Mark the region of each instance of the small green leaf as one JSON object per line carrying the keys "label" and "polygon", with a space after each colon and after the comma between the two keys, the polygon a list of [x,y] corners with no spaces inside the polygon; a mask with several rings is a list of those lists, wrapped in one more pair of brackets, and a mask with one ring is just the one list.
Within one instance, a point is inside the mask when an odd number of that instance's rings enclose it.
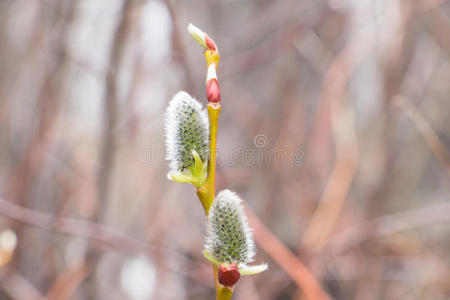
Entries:
{"label": "small green leaf", "polygon": [[192,172],[193,176],[198,177],[200,177],[202,174],[203,164],[199,155],[197,151],[193,149],[192,152],[192,153],[194,160],[194,165],[192,168]]}
{"label": "small green leaf", "polygon": [[191,175],[184,172],[173,172],[173,171],[168,173],[167,177],[171,180],[182,183],[191,183],[192,181],[192,177]]}
{"label": "small green leaf", "polygon": [[213,256],[211,256],[208,252],[204,251],[203,254],[205,258],[217,267],[221,266],[220,265],[220,262],[216,260]]}
{"label": "small green leaf", "polygon": [[192,150],[192,155],[194,159],[194,165],[188,169],[192,175],[191,175],[194,179],[195,177],[195,183],[197,184],[193,184],[197,187],[199,187],[203,186],[206,180],[207,174],[207,170],[206,165],[207,167],[207,160],[206,162],[202,162],[201,158],[197,151],[196,150]]}
{"label": "small green leaf", "polygon": [[240,269],[239,267],[239,273],[240,271],[241,275],[252,275],[260,273],[268,269],[268,265],[266,263],[258,265],[252,266],[243,265]]}
{"label": "small green leaf", "polygon": [[171,180],[182,183],[190,183],[197,187],[200,187],[199,183],[196,177],[193,176],[190,171],[181,172],[177,172],[174,171],[170,172],[169,172],[167,177]]}
{"label": "small green leaf", "polygon": [[167,177],[171,180],[182,183],[192,183],[195,187],[199,188],[203,186],[206,180],[207,174],[207,162],[203,163],[200,157],[194,149],[192,152],[194,159],[194,165],[186,170],[184,171],[172,171],[168,173]]}

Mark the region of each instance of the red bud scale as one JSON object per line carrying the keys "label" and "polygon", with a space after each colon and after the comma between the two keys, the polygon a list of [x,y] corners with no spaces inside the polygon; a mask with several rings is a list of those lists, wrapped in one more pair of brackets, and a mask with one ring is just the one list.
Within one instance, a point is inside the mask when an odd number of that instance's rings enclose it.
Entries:
{"label": "red bud scale", "polygon": [[241,276],[238,267],[236,263],[232,263],[228,265],[221,264],[219,267],[218,272],[218,280],[222,285],[230,287],[235,285],[240,278]]}
{"label": "red bud scale", "polygon": [[206,84],[206,90],[208,102],[217,103],[219,103],[221,98],[220,91],[220,90],[217,79],[213,78],[211,80],[210,78]]}
{"label": "red bud scale", "polygon": [[205,39],[205,43],[208,49],[213,50],[211,51],[216,51],[217,49],[215,42],[205,33],[204,37]]}

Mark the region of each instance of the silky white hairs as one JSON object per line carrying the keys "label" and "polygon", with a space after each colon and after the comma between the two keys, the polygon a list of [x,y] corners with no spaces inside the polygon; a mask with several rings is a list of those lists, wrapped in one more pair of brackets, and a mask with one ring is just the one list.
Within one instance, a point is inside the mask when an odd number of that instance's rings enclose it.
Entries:
{"label": "silky white hairs", "polygon": [[206,110],[203,110],[201,104],[186,92],[180,91],[173,98],[169,104],[165,114],[166,150],[166,159],[170,161],[169,166],[172,171],[182,171],[194,165],[193,149],[197,152],[203,162],[207,161],[209,153],[209,124]]}
{"label": "silky white hairs", "polygon": [[207,227],[207,236],[205,244],[205,251],[220,263],[231,263],[235,262],[244,265],[252,261],[255,254],[253,237],[241,204],[241,200],[238,195],[228,190],[222,190],[216,197],[210,209]]}

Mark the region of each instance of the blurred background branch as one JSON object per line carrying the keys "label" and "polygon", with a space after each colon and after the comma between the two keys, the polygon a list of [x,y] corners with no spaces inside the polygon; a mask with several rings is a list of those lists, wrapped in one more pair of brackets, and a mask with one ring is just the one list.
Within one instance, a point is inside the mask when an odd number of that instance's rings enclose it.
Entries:
{"label": "blurred background branch", "polygon": [[204,218],[189,185],[173,185],[165,178],[168,168],[164,158],[163,112],[169,99],[179,90],[185,90],[204,103],[204,58],[184,29],[190,21],[209,32],[221,46],[220,84],[223,108],[219,119],[217,189],[229,188],[237,192],[248,205],[258,245],[257,261],[269,261],[270,271],[242,279],[233,299],[397,299],[422,299],[445,300],[450,298],[449,214],[450,84],[450,2],[445,0],[356,0],[290,1],[242,0],[194,1],[153,0],[37,1],[0,1],[0,186],[0,231],[12,229],[17,236],[17,246],[0,269],[0,299],[209,299],[214,297],[209,266],[200,253],[204,237]]}

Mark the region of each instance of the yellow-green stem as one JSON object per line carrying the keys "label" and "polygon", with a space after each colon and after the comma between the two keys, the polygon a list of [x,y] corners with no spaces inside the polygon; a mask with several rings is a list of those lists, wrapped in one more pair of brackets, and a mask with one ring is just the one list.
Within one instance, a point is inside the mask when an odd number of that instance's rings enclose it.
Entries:
{"label": "yellow-green stem", "polygon": [[[220,90],[215,90],[215,98],[213,99],[208,96],[211,91],[208,85],[208,80],[217,79],[215,73],[210,73],[210,67],[213,63],[217,72],[220,56],[217,48],[213,40],[199,29],[190,24],[188,30],[193,37],[205,48],[204,53],[207,66],[207,93],[208,101],[212,101],[207,106],[210,129],[210,153],[208,163],[208,172],[205,184],[201,187],[197,189],[197,195],[201,202],[207,217],[208,217],[210,207],[213,203],[215,195],[215,180],[216,158],[216,144],[218,121],[221,107],[220,102]],[[231,299],[233,288],[222,286],[218,281],[218,272],[217,267],[213,265],[214,278],[216,293],[216,300],[227,300]]]}
{"label": "yellow-green stem", "polygon": [[227,286],[222,286],[218,281],[218,270],[216,266],[214,264],[213,266],[214,278],[216,293],[216,300],[227,300],[231,299],[233,291],[233,288],[225,287]]}
{"label": "yellow-green stem", "polygon": [[216,148],[218,120],[221,108],[220,104],[208,104],[207,106],[209,122],[210,126],[210,152],[208,164],[208,171],[207,178],[205,184],[201,187],[197,189],[197,195],[201,202],[205,211],[205,214],[208,215],[209,209],[213,202],[215,195],[215,179],[216,157]]}
{"label": "yellow-green stem", "polygon": [[[210,154],[208,164],[208,173],[205,185],[197,189],[197,195],[201,202],[205,212],[206,216],[208,216],[209,210],[213,202],[215,195],[215,180],[216,158],[216,150],[217,136],[218,120],[221,108],[220,104],[209,103],[207,107],[210,127]],[[214,278],[216,293],[216,300],[227,300],[231,299],[232,293],[232,289],[221,285],[218,281],[218,277],[217,275],[218,271],[216,266],[213,266]]]}
{"label": "yellow-green stem", "polygon": [[216,287],[216,300],[227,300],[231,299],[233,291],[230,288],[222,286],[218,286],[220,287]]}

